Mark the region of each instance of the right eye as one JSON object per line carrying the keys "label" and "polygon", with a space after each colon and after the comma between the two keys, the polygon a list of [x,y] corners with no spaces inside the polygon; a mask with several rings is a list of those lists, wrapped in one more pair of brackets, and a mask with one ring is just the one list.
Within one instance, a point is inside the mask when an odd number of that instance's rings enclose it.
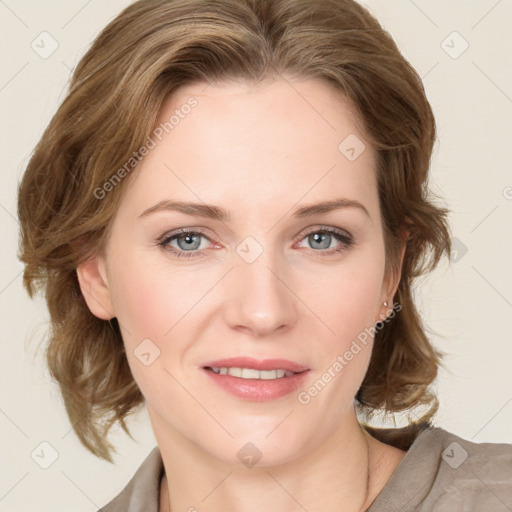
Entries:
{"label": "right eye", "polygon": [[[186,229],[182,229],[176,232],[164,234],[158,241],[157,245],[160,246],[178,257],[194,257],[203,256],[204,247],[201,248],[201,239],[203,239],[211,241],[205,234],[198,230]],[[175,242],[176,246],[171,244]]]}

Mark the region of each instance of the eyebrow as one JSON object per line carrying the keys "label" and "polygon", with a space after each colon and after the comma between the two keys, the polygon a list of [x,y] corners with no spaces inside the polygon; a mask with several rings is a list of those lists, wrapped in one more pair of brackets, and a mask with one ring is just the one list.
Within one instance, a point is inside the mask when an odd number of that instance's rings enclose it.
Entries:
{"label": "eyebrow", "polygon": [[[203,203],[184,202],[168,200],[163,200],[145,210],[140,214],[139,218],[146,217],[153,213],[163,211],[176,211],[188,215],[208,218],[228,223],[231,217],[230,212],[222,208],[216,206]],[[342,198],[316,204],[304,206],[293,211],[292,216],[299,218],[304,218],[336,210],[351,208],[356,208],[363,212],[369,217],[371,216],[365,206],[359,202],[355,200]]]}

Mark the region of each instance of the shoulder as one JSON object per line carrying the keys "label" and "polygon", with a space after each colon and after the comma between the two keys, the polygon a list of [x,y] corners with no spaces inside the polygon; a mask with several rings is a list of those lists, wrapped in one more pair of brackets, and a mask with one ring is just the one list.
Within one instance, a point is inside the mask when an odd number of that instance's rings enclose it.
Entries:
{"label": "shoulder", "polygon": [[439,455],[439,467],[431,494],[427,502],[437,506],[465,503],[467,511],[480,510],[507,511],[512,510],[512,444],[498,443],[478,443],[467,440],[437,427],[426,440],[430,444],[435,447],[436,451]]}
{"label": "shoulder", "polygon": [[159,449],[156,445],[138,468],[132,478],[120,493],[107,504],[101,508],[98,512],[158,512],[160,482],[163,471],[163,463]]}
{"label": "shoulder", "polygon": [[[500,443],[478,443],[470,441],[438,427],[427,427],[421,429],[409,447],[406,454],[381,492],[377,497],[368,512],[387,512],[411,510],[440,512],[458,510],[466,512],[489,510],[496,512],[510,512],[512,508],[512,444]],[[399,429],[392,429],[396,432],[387,432],[388,439],[399,436]]]}

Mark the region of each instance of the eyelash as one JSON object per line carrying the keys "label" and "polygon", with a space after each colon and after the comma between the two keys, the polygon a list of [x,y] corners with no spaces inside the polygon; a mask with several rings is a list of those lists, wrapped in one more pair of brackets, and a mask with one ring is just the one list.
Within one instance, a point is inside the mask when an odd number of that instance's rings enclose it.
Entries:
{"label": "eyelash", "polygon": [[[354,245],[354,240],[347,232],[334,228],[322,227],[309,231],[297,238],[294,242],[301,241],[310,235],[315,234],[327,234],[332,236],[341,243],[341,247],[327,250],[318,250],[310,249],[319,257],[325,257],[332,256],[337,253],[342,253],[347,249]],[[187,258],[204,256],[199,250],[187,251],[180,250],[170,246],[169,243],[184,234],[189,234],[200,235],[211,242],[213,241],[200,230],[196,229],[183,228],[180,231],[169,234],[165,234],[157,240],[157,245],[177,256]]]}

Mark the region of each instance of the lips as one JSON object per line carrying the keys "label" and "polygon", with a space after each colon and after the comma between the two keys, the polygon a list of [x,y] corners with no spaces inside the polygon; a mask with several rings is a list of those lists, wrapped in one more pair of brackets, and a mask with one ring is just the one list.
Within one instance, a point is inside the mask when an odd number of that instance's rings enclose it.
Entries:
{"label": "lips", "polygon": [[280,369],[295,373],[300,373],[310,369],[308,367],[292,361],[283,359],[274,359],[258,360],[248,357],[235,357],[237,358],[232,358],[210,361],[201,366],[206,369],[224,367],[253,369],[263,371],[276,370]]}
{"label": "lips", "polygon": [[310,372],[309,368],[295,362],[283,359],[269,359],[261,361],[245,357],[209,361],[202,369],[206,377],[213,383],[228,394],[244,401],[264,402],[295,395],[308,378]]}

